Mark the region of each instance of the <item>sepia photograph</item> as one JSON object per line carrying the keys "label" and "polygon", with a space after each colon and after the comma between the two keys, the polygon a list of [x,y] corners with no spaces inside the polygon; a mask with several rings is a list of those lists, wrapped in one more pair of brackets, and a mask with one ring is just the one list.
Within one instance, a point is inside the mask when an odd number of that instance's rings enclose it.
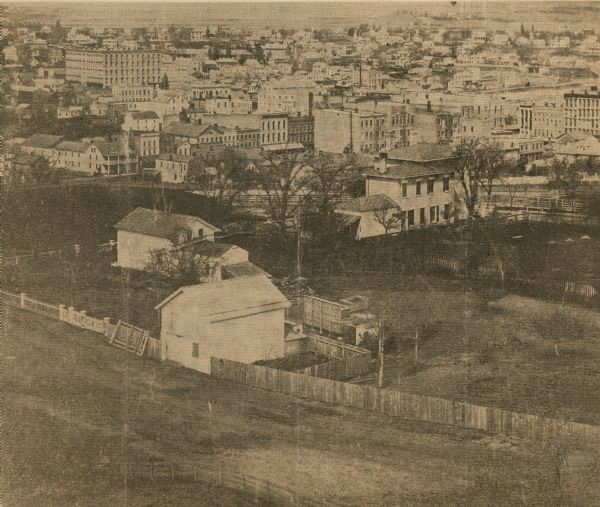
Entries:
{"label": "sepia photograph", "polygon": [[339,1],[0,0],[0,285],[1,505],[8,507],[246,507],[600,507],[600,0],[524,1],[469,0]]}

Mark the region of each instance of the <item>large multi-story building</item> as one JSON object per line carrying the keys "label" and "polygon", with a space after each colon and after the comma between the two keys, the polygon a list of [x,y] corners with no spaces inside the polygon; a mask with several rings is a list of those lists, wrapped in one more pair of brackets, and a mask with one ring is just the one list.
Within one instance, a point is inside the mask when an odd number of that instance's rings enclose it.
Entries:
{"label": "large multi-story building", "polygon": [[299,143],[306,147],[310,148],[314,146],[314,117],[310,116],[296,116],[290,115],[288,119],[288,141],[290,144],[295,143]]}
{"label": "large multi-story building", "polygon": [[600,92],[597,86],[593,86],[590,91],[586,90],[582,92],[572,92],[564,95],[565,101],[565,130],[567,133],[578,132],[600,136]]}
{"label": "large multi-story building", "polygon": [[520,135],[528,137],[540,137],[546,139],[553,139],[558,137],[565,132],[565,115],[564,102],[546,102],[542,104],[529,103],[520,105]]}
{"label": "large multi-story building", "polygon": [[65,60],[65,80],[79,82],[85,85],[97,85],[106,88],[111,88],[116,86],[127,87],[157,84],[161,78],[160,67],[160,52],[148,50],[117,50],[95,49],[67,49]]}
{"label": "large multi-story building", "polygon": [[313,90],[313,86],[309,81],[290,79],[283,79],[275,81],[268,81],[261,86],[258,92],[258,112],[263,114],[280,113],[285,113],[305,115],[310,115],[312,110]]}
{"label": "large multi-story building", "polygon": [[315,111],[315,150],[336,153],[343,153],[347,151],[354,153],[375,153],[386,150],[386,114],[376,112],[362,112],[355,110],[322,109]]}

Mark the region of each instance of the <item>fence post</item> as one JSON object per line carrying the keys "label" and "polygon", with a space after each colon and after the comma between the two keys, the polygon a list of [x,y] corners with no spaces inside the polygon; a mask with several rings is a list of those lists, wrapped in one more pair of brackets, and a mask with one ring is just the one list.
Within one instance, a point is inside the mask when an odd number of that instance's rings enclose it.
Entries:
{"label": "fence post", "polygon": [[59,317],[61,321],[65,321],[66,306],[64,304],[60,304],[59,307]]}
{"label": "fence post", "polygon": [[74,321],[75,308],[73,306],[69,306],[68,309],[69,315],[69,319],[72,321]]}
{"label": "fence post", "polygon": [[20,292],[20,308],[22,309],[26,308],[25,307],[26,294],[22,292],[21,294]]}

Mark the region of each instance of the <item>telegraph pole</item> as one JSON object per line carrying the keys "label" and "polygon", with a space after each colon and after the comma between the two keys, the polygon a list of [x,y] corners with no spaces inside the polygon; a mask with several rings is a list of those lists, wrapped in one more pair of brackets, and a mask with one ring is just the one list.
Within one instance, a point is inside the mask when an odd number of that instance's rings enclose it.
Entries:
{"label": "telegraph pole", "polygon": [[299,205],[296,212],[297,243],[296,261],[296,265],[297,277],[300,278],[301,276],[301,237],[302,233],[301,228],[301,209]]}

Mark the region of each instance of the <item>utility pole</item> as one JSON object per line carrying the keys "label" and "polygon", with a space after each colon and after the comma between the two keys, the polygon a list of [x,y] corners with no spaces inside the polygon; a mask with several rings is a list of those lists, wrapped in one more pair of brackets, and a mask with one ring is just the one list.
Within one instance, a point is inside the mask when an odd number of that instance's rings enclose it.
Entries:
{"label": "utility pole", "polygon": [[384,362],[384,348],[385,334],[383,320],[379,320],[378,339],[378,364],[377,383],[377,387],[381,389],[383,386]]}
{"label": "utility pole", "polygon": [[296,212],[297,243],[296,268],[297,273],[297,277],[300,278],[301,276],[301,237],[302,233],[301,228],[301,209],[299,205]]}

